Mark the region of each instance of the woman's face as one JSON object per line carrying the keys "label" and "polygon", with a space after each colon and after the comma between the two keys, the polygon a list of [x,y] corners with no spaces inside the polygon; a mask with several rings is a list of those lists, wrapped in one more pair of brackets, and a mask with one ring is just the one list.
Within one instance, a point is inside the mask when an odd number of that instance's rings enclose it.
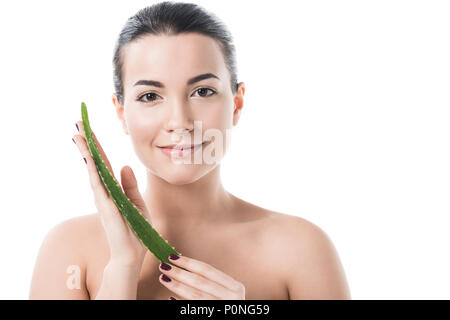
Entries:
{"label": "woman's face", "polygon": [[[227,69],[218,43],[212,38],[195,33],[172,36],[160,36],[148,35],[124,46],[123,67],[122,74],[124,90],[123,107],[119,104],[115,94],[113,100],[119,118],[122,122],[125,133],[130,135],[137,156],[151,172],[173,184],[183,184],[190,183],[202,177],[218,165],[225,154],[230,140],[231,127],[237,123],[243,103],[244,85],[240,83],[238,92],[233,96],[230,85],[230,75]],[[162,146],[173,145],[195,145],[204,144],[190,152],[165,152]],[[195,77],[205,74],[210,75],[196,81]]]}

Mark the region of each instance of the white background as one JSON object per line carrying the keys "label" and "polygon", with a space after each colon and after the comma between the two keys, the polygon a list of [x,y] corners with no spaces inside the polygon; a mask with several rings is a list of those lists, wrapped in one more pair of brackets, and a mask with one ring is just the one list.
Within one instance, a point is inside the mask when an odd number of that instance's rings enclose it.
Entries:
{"label": "white background", "polygon": [[[446,1],[194,1],[218,15],[228,26],[234,37],[237,51],[238,79],[246,84],[244,109],[238,126],[234,128],[231,149],[222,163],[222,177],[225,188],[238,197],[268,209],[305,218],[319,226],[329,235],[337,249],[344,267],[353,299],[450,299],[450,217],[450,93],[450,4]],[[27,299],[34,263],[43,238],[53,226],[67,219],[96,212],[85,164],[71,138],[76,132],[75,121],[81,119],[80,102],[86,101],[94,129],[110,159],[115,173],[128,164],[136,171],[141,193],[145,188],[145,170],[133,151],[129,137],[123,134],[112,103],[112,55],[115,42],[126,19],[154,1],[0,1],[0,30],[1,154],[0,299]]]}

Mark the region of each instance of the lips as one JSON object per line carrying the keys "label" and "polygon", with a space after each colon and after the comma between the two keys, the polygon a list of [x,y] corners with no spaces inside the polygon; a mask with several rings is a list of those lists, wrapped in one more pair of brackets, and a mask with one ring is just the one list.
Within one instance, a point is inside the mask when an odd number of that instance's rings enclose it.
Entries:
{"label": "lips", "polygon": [[158,146],[159,148],[169,150],[181,150],[192,149],[195,147],[205,144],[207,141],[202,142],[204,143],[193,145],[195,144],[186,144],[184,145],[174,144],[163,146]]}
{"label": "lips", "polygon": [[206,141],[202,143],[194,145],[191,144],[187,145],[174,145],[158,146],[162,153],[172,159],[177,158],[184,158],[189,156],[197,152],[197,151],[202,149],[204,145],[206,145],[211,141]]}

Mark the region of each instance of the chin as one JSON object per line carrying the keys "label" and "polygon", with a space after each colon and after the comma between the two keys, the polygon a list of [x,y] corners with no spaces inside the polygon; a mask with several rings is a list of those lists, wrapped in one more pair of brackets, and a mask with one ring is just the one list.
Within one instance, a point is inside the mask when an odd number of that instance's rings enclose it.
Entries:
{"label": "chin", "polygon": [[175,185],[183,185],[193,183],[200,179],[213,170],[216,165],[211,166],[207,165],[196,165],[188,164],[190,165],[182,164],[176,165],[172,164],[167,167],[158,170],[158,175],[163,179],[169,183]]}

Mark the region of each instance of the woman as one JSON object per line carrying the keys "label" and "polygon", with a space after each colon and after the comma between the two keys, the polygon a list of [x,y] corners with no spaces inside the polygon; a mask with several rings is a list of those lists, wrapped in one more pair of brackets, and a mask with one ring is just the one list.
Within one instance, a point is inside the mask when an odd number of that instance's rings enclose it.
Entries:
{"label": "woman", "polygon": [[[216,17],[195,4],[164,2],[143,9],[128,20],[119,37],[114,54],[114,86],[113,103],[125,134],[129,135],[138,156],[147,169],[147,190],[141,195],[134,174],[130,167],[124,166],[120,172],[123,191],[153,226],[181,255],[169,265],[160,263],[138,239],[118,210],[102,184],[88,150],[81,121],[76,122],[79,133],[73,138],[87,166],[98,212],[64,221],[53,228],[47,235],[40,249],[33,275],[30,292],[30,299],[312,299],[350,299],[350,293],[338,255],[331,241],[324,231],[305,219],[264,209],[234,196],[223,188],[220,178],[220,164],[229,143],[229,130],[238,123],[243,106],[244,82],[237,83],[235,52],[230,33]],[[106,156],[101,149],[103,157],[112,171]],[[186,146],[183,151],[173,147]]]}

